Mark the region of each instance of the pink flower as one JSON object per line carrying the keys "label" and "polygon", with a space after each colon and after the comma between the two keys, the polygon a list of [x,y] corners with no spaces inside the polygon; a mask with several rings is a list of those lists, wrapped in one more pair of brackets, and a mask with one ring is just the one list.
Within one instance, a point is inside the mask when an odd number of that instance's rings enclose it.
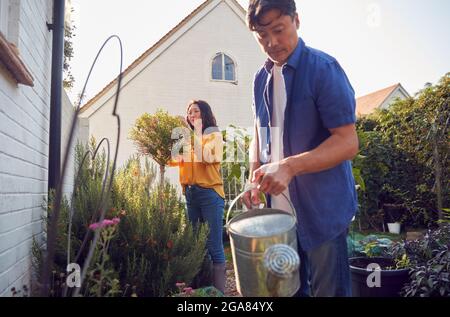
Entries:
{"label": "pink flower", "polygon": [[188,288],[184,288],[184,290],[185,294],[190,295],[193,293],[193,288],[191,287],[186,287]]}
{"label": "pink flower", "polygon": [[106,219],[101,222],[94,223],[89,226],[89,229],[94,231],[98,229],[105,228],[105,227],[117,225],[120,221],[120,219],[118,218],[113,218],[112,220],[108,219]]}
{"label": "pink flower", "polygon": [[110,226],[115,224],[112,220],[106,219],[104,221],[103,219],[102,226],[103,227],[105,227]]}
{"label": "pink flower", "polygon": [[100,229],[100,224],[98,223],[94,223],[90,225],[89,228],[89,229],[94,231],[98,229],[99,227]]}
{"label": "pink flower", "polygon": [[176,287],[181,289],[182,288],[186,285],[185,283],[181,282],[177,282],[176,285]]}

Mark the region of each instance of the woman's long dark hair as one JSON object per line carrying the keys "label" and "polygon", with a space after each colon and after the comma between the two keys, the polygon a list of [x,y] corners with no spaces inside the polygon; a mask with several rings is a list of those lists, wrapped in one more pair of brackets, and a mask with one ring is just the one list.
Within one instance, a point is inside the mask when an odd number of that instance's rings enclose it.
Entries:
{"label": "woman's long dark hair", "polygon": [[[202,125],[202,133],[204,133],[206,129],[213,127],[213,128],[217,128],[217,124],[216,119],[213,113],[212,112],[210,105],[205,101],[201,100],[194,100],[190,101],[187,108],[187,112],[189,112],[190,107],[193,105],[197,105],[199,108],[201,113]],[[194,130],[193,126],[190,122],[188,117],[187,115],[186,120],[191,129]]]}

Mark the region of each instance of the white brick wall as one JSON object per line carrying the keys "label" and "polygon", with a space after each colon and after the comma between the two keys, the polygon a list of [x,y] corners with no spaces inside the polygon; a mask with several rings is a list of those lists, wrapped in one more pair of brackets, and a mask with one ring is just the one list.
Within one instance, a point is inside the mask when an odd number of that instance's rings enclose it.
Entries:
{"label": "white brick wall", "polygon": [[[43,236],[42,227],[43,210],[42,205],[47,195],[50,99],[51,61],[52,33],[47,30],[46,22],[52,21],[52,0],[10,0],[16,5],[20,5],[19,23],[16,31],[18,36],[17,44],[22,59],[34,78],[34,87],[28,87],[16,84],[5,70],[0,67],[0,296],[11,296],[11,287],[21,290],[23,285],[29,286],[31,270],[31,247],[33,235],[40,242]],[[63,93],[63,130],[62,139],[65,140],[70,119],[74,112],[65,92]],[[64,192],[70,195],[73,182],[73,157],[69,165]],[[64,140],[62,144],[64,150],[65,144]]]}
{"label": "white brick wall", "polygon": [[[126,78],[120,97],[118,111],[121,117],[122,130],[119,148],[118,167],[137,151],[129,138],[129,132],[138,117],[146,112],[153,113],[159,108],[163,108],[173,115],[185,115],[187,103],[192,99],[203,99],[209,102],[222,129],[231,124],[244,127],[252,127],[253,119],[251,107],[252,101],[252,83],[254,74],[264,61],[265,57],[245,23],[228,4],[223,1],[194,25],[130,81]],[[97,103],[103,106],[89,117],[89,134],[95,136],[98,141],[107,136],[112,143],[112,152],[116,151],[114,145],[117,136],[116,121],[111,115],[114,100],[102,98]],[[228,83],[211,81],[211,61],[217,52],[223,52],[234,58],[237,65],[237,85]],[[178,183],[178,172],[176,168],[168,168],[167,175],[174,184]],[[89,111],[81,115],[86,116]]]}

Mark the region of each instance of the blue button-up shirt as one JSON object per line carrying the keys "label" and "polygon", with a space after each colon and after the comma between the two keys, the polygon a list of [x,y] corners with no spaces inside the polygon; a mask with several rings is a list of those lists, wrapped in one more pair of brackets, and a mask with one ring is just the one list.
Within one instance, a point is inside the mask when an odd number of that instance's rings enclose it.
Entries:
{"label": "blue button-up shirt", "polygon": [[[284,158],[313,150],[331,136],[329,129],[355,123],[355,100],[354,91],[345,73],[336,59],[322,52],[306,46],[303,40],[299,39],[299,44],[282,69],[286,85],[287,102],[284,121]],[[350,161],[346,161],[335,167],[321,172],[295,176],[289,185],[289,193],[297,213],[298,223],[298,236],[302,247],[306,252],[336,237],[347,228],[357,209],[357,195]],[[269,59],[262,68],[256,73],[254,83],[253,109],[258,130],[260,164],[270,163],[270,130],[271,126],[273,86],[272,71],[273,63]]]}

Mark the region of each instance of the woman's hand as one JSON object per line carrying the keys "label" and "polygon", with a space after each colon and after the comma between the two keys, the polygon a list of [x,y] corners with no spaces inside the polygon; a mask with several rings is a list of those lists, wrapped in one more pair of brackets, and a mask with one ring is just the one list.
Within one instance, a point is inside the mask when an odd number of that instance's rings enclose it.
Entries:
{"label": "woman's hand", "polygon": [[182,155],[178,154],[178,155],[172,157],[170,161],[168,162],[168,166],[170,166],[174,167],[179,165],[185,162],[184,161],[184,160]]}
{"label": "woman's hand", "polygon": [[194,122],[193,126],[194,128],[194,132],[199,135],[201,135],[203,132],[202,127],[203,129],[202,119],[196,119]]}

